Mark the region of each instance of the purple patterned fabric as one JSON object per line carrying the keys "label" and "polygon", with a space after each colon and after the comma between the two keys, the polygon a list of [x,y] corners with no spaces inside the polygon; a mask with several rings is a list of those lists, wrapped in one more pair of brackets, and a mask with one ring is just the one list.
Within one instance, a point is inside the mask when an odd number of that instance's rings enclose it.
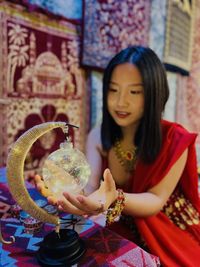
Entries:
{"label": "purple patterned fabric", "polygon": [[130,1],[128,0],[121,1],[107,0],[84,0],[84,15],[83,38],[82,64],[89,67],[104,69],[111,57],[122,49],[130,45],[148,45],[150,17],[150,1],[140,0],[141,1],[135,0]]}

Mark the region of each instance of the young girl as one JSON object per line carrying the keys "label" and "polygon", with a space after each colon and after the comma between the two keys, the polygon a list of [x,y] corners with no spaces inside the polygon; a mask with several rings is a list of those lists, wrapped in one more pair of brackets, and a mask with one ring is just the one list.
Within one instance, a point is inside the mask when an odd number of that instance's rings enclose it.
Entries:
{"label": "young girl", "polygon": [[[190,133],[180,125],[162,119],[162,114],[169,95],[169,92],[165,70],[157,55],[149,48],[134,46],[123,50],[112,59],[105,70],[103,82],[103,120],[101,126],[91,130],[88,136],[86,151],[87,158],[92,170],[90,181],[85,189],[87,196],[64,193],[64,198],[56,201],[59,208],[69,213],[89,216],[106,211],[107,227],[108,227],[147,249],[152,253],[160,257],[162,265],[171,267],[176,266],[183,267],[200,266],[200,235],[198,182],[196,157],[194,145],[197,134]],[[37,185],[41,191],[42,186],[39,177],[36,177]],[[56,203],[54,198],[49,197],[50,203]],[[120,215],[120,219],[117,223],[114,219]]]}

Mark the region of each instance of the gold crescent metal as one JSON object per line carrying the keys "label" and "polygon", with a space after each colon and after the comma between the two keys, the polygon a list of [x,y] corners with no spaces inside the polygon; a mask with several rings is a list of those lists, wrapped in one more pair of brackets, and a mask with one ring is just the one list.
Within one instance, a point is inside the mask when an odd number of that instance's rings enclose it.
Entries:
{"label": "gold crescent metal", "polygon": [[12,239],[9,241],[4,240],[4,239],[1,233],[1,224],[0,226],[0,242],[6,244],[13,244],[11,243],[15,242],[15,237],[13,236],[9,237]]}
{"label": "gold crescent metal", "polygon": [[[59,225],[59,217],[55,215],[50,214],[43,209],[38,206],[30,196],[25,186],[24,175],[24,162],[28,152],[34,142],[40,137],[44,134],[51,130],[55,128],[65,128],[67,124],[64,122],[47,122],[33,127],[20,136],[17,140],[12,146],[8,156],[7,163],[7,178],[10,192],[15,200],[21,207],[25,211],[35,218],[40,221],[47,222],[52,224]],[[1,242],[5,241],[2,237],[0,233],[0,240]]]}

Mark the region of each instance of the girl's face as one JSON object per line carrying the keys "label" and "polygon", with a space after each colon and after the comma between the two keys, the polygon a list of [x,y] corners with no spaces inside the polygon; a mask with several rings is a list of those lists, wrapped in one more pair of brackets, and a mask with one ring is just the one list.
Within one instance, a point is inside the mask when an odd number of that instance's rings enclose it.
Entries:
{"label": "girl's face", "polygon": [[129,63],[124,63],[115,67],[112,73],[109,86],[107,100],[108,110],[110,114],[114,120],[118,125],[122,127],[133,126],[137,127],[140,121],[143,116],[144,110],[144,93],[141,75],[137,67]]}

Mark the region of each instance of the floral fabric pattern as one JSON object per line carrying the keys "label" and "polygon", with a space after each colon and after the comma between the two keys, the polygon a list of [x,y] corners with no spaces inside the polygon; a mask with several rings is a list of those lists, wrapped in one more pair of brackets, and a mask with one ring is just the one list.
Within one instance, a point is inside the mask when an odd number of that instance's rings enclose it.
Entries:
{"label": "floral fabric pattern", "polygon": [[123,1],[105,0],[84,0],[84,16],[83,39],[82,64],[86,66],[104,69],[111,57],[116,53],[129,45],[148,45],[148,36],[150,20],[150,1],[140,0],[141,1],[133,0],[131,1],[127,0]]}

